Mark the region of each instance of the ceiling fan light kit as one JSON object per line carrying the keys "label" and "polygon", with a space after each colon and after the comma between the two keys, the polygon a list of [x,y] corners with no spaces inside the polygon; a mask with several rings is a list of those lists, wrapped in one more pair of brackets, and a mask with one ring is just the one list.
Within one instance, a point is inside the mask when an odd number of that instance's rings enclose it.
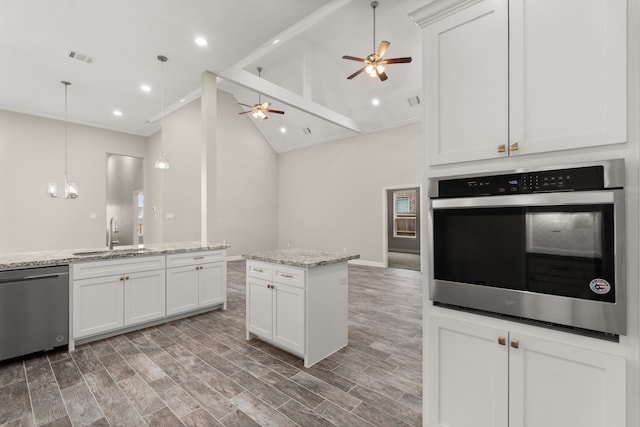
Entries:
{"label": "ceiling fan light kit", "polygon": [[[246,114],[251,113],[253,117],[257,119],[264,120],[268,119],[267,113],[284,114],[284,111],[269,109],[269,106],[272,104],[269,102],[261,102],[261,96],[260,91],[258,94],[259,96],[257,104],[251,105],[240,103],[237,104],[250,108],[250,110],[237,113],[240,114]],[[261,75],[262,67],[258,66],[257,69],[259,78]]]}
{"label": "ceiling fan light kit", "polygon": [[375,11],[379,4],[378,1],[371,1],[371,7],[373,11],[373,46],[374,52],[365,58],[361,58],[347,55],[343,56],[344,59],[362,62],[366,65],[347,77],[347,79],[352,79],[364,71],[365,71],[372,77],[377,77],[382,81],[386,81],[388,77],[385,72],[385,65],[397,63],[410,63],[413,59],[410,57],[406,57],[383,59],[383,57],[391,42],[382,40],[376,51],[375,46],[375,30],[376,26]]}

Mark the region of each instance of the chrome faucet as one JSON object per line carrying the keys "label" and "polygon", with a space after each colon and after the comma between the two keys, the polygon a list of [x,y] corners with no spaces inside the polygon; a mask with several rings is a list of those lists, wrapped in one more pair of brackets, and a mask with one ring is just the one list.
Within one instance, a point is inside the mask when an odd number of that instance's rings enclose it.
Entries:
{"label": "chrome faucet", "polygon": [[114,243],[118,244],[120,240],[116,239],[118,238],[114,239],[114,234],[119,233],[117,221],[113,216],[111,219],[110,217],[109,230],[108,234],[107,245],[109,250],[113,250],[113,245]]}

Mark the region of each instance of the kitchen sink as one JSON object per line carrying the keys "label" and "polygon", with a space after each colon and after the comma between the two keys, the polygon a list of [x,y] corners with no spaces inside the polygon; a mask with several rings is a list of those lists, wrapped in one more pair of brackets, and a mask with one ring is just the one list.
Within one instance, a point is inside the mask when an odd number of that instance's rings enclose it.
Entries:
{"label": "kitchen sink", "polygon": [[130,249],[119,249],[107,250],[109,249],[92,251],[78,252],[72,254],[75,256],[90,256],[113,255],[120,255],[139,254],[147,252],[151,250],[147,248],[134,248]]}

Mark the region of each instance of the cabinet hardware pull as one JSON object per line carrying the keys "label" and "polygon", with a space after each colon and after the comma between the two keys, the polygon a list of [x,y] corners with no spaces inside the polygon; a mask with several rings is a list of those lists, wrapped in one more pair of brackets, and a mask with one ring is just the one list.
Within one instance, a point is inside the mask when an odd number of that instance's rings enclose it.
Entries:
{"label": "cabinet hardware pull", "polygon": [[281,273],[281,277],[286,278],[293,278],[294,276],[290,274]]}
{"label": "cabinet hardware pull", "polygon": [[199,260],[204,259],[204,256],[200,256],[192,258],[195,260]]}
{"label": "cabinet hardware pull", "polygon": [[504,144],[502,144],[498,146],[498,152],[501,153],[505,152],[506,150],[506,145]]}
{"label": "cabinet hardware pull", "polygon": [[516,349],[519,348],[519,340],[515,339],[512,339],[511,342],[511,347]]}
{"label": "cabinet hardware pull", "polygon": [[504,336],[500,336],[499,338],[498,336],[498,343],[499,345],[503,345],[503,347],[506,343],[506,338]]}
{"label": "cabinet hardware pull", "polygon": [[253,267],[253,271],[262,273],[263,272],[265,271],[262,269],[257,268]]}
{"label": "cabinet hardware pull", "polygon": [[518,151],[519,147],[518,146],[518,142],[515,142],[510,145],[510,151]]}

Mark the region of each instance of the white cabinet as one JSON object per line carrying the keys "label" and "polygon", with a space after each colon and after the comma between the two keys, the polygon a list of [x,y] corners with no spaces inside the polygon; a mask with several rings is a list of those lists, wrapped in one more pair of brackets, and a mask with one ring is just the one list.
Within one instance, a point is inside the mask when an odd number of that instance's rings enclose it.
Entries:
{"label": "white cabinet", "polygon": [[427,374],[428,400],[427,425],[455,427],[507,427],[534,426],[557,427],[575,426],[588,427],[622,427],[626,425],[626,362],[624,357],[593,349],[543,338],[515,330],[506,330],[433,314],[429,319],[428,335]]}
{"label": "white cabinet", "polygon": [[167,316],[206,307],[221,304],[226,310],[226,255],[224,250],[167,255]]}
{"label": "white cabinet", "polygon": [[310,268],[301,268],[286,266],[279,264],[248,260],[246,270],[246,319],[247,339],[257,337],[285,350],[304,358],[304,367],[309,367],[347,345],[348,339],[348,291],[347,266],[345,262]]}
{"label": "white cabinet", "polygon": [[73,338],[80,338],[106,332],[127,326],[160,318],[165,315],[165,277],[164,273],[165,259],[164,255],[154,257],[138,257],[104,261],[80,263],[73,264]]}
{"label": "white cabinet", "polygon": [[[305,296],[304,282],[305,270],[269,265],[258,265],[248,262],[247,289],[247,334],[252,333],[261,338],[300,356],[304,356]],[[254,277],[264,277],[266,271],[271,280]],[[299,280],[290,280],[297,277]]]}
{"label": "white cabinet", "polygon": [[552,151],[626,142],[627,116],[627,2],[623,0],[483,0],[472,2],[461,0],[437,0],[411,14],[424,31],[426,122],[429,163],[433,165],[514,155]]}

